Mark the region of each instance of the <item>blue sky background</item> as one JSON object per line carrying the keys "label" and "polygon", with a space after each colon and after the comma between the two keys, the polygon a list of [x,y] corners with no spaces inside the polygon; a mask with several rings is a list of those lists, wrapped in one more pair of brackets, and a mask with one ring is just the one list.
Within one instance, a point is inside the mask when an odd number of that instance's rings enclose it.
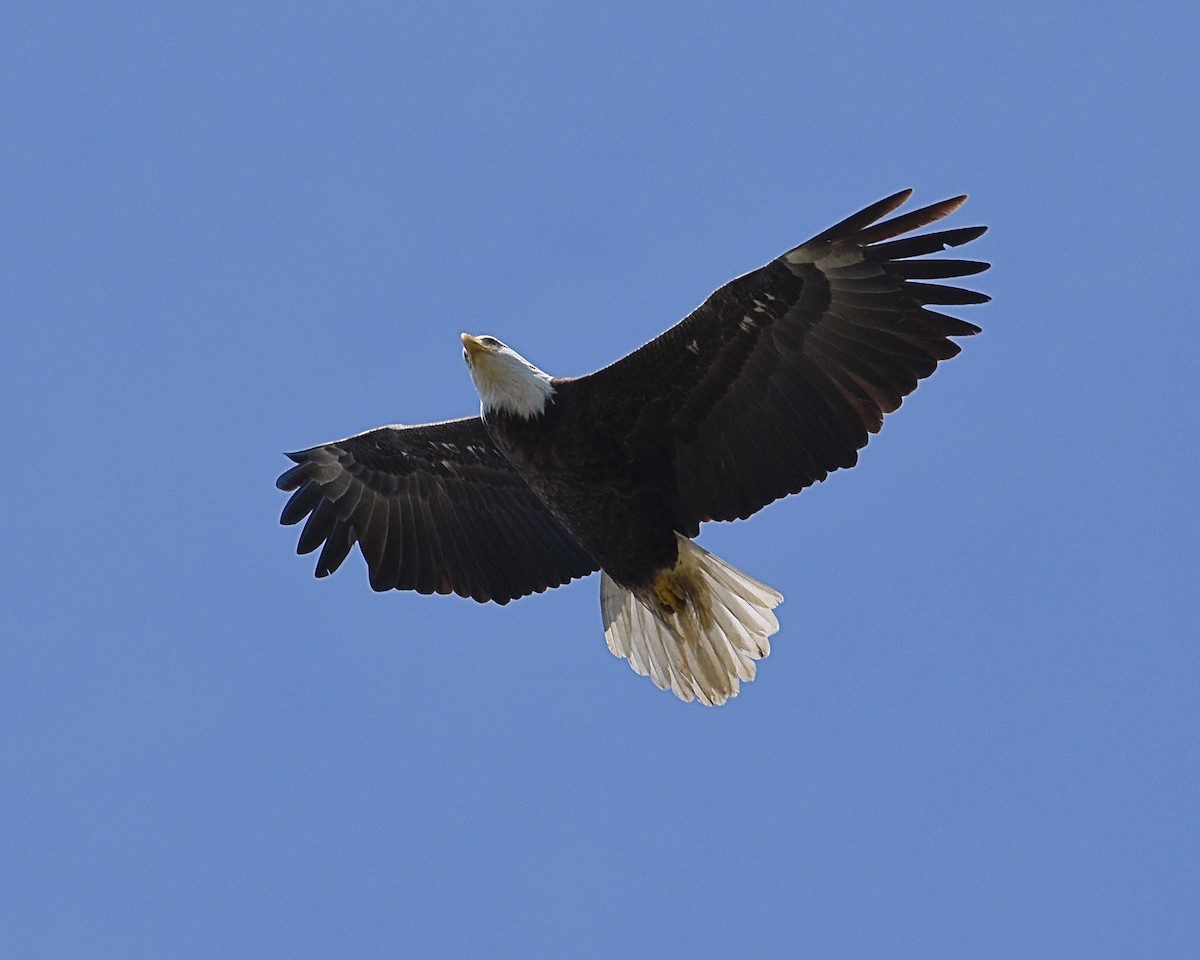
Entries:
{"label": "blue sky background", "polygon": [[[4,439],[0,739],[0,957],[293,958],[424,956],[1195,957],[1200,951],[1200,687],[1196,425],[1197,17],[1193,5],[997,4],[94,4],[39,2],[10,7],[1,40],[0,393]],[[740,524],[705,530],[703,544],[786,593],[781,632],[755,683],[721,711],[680,704],[606,652],[595,578],[499,609],[453,598],[371,593],[358,554],[325,582],[294,551],[297,530],[279,528],[281,453],[388,422],[445,419],[477,409],[457,338],[460,329],[496,333],[553,374],[581,374],[610,362],[679,319],[713,289],[879,197],[911,184],[920,202],[971,192],[954,225],[990,224],[972,251],[996,264],[979,282],[995,302],[963,313],[986,328],[892,417],[853,470]]]}

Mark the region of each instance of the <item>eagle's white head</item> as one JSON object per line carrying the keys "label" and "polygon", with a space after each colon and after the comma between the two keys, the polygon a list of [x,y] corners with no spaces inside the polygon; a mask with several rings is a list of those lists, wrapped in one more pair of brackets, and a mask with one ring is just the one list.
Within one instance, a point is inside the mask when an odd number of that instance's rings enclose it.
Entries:
{"label": "eagle's white head", "polygon": [[491,336],[474,336],[464,333],[460,336],[464,346],[463,354],[481,401],[481,412],[485,415],[490,412],[506,413],[528,419],[542,414],[554,392],[551,376],[536,367],[505,344]]}

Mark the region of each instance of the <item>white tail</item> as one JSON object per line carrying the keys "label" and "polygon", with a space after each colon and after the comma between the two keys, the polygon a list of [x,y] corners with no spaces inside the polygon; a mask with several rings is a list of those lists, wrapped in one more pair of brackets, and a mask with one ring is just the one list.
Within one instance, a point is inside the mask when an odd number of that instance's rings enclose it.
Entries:
{"label": "white tail", "polygon": [[739,693],[740,682],[754,680],[757,661],[770,653],[769,637],[780,628],[773,609],[784,599],[779,592],[740,571],[678,534],[679,558],[674,569],[659,576],[671,602],[665,601],[658,585],[637,592],[623,588],[602,572],[601,583],[602,614],[608,647],[615,656],[627,658],[636,673],[650,677],[660,689],[671,689],[679,699],[718,706]]}

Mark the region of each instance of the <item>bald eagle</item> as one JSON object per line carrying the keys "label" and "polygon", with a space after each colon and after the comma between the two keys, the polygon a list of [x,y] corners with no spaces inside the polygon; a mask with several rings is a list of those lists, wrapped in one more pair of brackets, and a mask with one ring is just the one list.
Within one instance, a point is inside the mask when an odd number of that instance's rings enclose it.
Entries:
{"label": "bald eagle", "polygon": [[980,237],[985,227],[967,227],[901,237],[952,214],[967,198],[957,197],[881,221],[910,198],[910,189],[874,203],[768,264],[721,287],[680,323],[609,367],[579,378],[553,378],[495,337],[462,334],[463,354],[482,402],[480,416],[415,426],[389,425],[288,455],[295,465],[278,478],[278,488],[293,492],[280,521],[292,525],[307,517],[297,548],[302,555],[320,548],[316,576],[334,573],[357,541],[374,589],[450,594],[501,604],[600,571],[602,620],[609,650],[682,700],[721,705],[756,675],[756,660],[767,656],[781,594],[694,544],[703,521],[747,518],[767,504],[855,464],[858,450],[938,363],[960,352],[951,338],[976,334],[979,327],[928,307],[985,303],[985,294],[927,281],[977,274],[989,266],[973,260],[922,258]]}

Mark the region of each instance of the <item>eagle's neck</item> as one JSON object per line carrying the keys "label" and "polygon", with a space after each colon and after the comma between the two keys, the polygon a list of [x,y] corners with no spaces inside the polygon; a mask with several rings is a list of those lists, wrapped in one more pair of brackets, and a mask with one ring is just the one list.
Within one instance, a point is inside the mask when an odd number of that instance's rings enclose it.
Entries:
{"label": "eagle's neck", "polygon": [[528,419],[542,415],[555,392],[551,376],[535,366],[507,346],[480,357],[472,364],[471,375],[481,400],[481,412],[485,417],[490,413],[501,413]]}

